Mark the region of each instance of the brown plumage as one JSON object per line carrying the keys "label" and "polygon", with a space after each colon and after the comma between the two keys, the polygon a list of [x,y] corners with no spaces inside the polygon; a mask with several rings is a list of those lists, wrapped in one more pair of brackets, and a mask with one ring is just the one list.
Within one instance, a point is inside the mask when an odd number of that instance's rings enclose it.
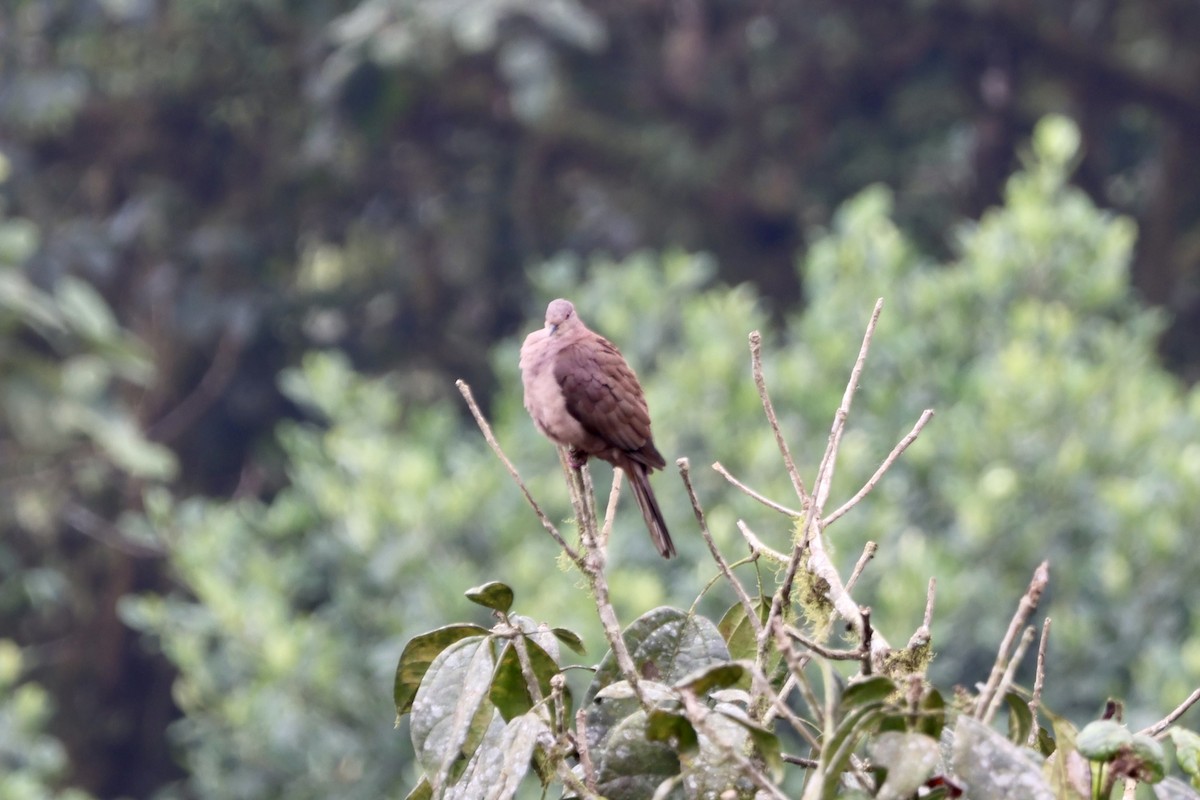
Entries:
{"label": "brown plumage", "polygon": [[665,559],[676,553],[648,478],[651,471],[665,467],[665,460],[653,443],[648,408],[638,379],[614,344],[586,327],[569,301],[557,298],[547,307],[545,327],[529,334],[521,348],[520,365],[524,387],[524,403],[539,430],[553,441],[570,449],[572,462],[580,467],[589,456],[596,456],[625,471],[654,544]]}

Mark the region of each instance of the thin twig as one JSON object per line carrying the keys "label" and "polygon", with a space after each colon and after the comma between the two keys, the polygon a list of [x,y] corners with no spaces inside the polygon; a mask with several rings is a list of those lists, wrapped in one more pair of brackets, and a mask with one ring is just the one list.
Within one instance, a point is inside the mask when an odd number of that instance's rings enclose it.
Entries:
{"label": "thin twig", "polygon": [[1043,561],[1035,570],[1030,584],[1026,592],[1022,597],[1008,629],[1004,637],[987,683],[978,698],[974,716],[982,720],[1008,664],[1008,654],[1019,631],[1036,608],[1049,580],[1049,561]]}
{"label": "thin twig", "polygon": [[779,563],[783,563],[788,560],[786,555],[771,548],[761,541],[746,524],[743,520],[737,520],[736,525],[753,553],[760,553]]}
{"label": "thin twig", "polygon": [[757,612],[751,599],[739,580],[734,575],[728,563],[717,546],[708,528],[704,512],[690,478],[690,464],[688,458],[678,458],[676,463],[690,500],[693,511],[704,539],[717,566],[733,589],[743,607],[744,613],[751,624],[757,638],[762,632],[762,625]]}
{"label": "thin twig", "polygon": [[532,508],[543,526],[556,542],[578,566],[581,562],[581,555],[565,541],[557,529],[540,507],[529,491],[515,467],[505,454],[497,441],[489,424],[479,408],[467,383],[461,379],[456,381],[456,386],[466,401],[489,446],[501,461],[522,492],[527,502]]}
{"label": "thin twig", "polygon": [[763,370],[761,354],[762,337],[759,331],[752,331],[749,335],[749,341],[752,358],[752,370],[754,379],[764,410],[782,456],[790,479],[797,496],[801,501],[802,505],[807,504],[809,498],[781,430],[767,388]]}
{"label": "thin twig", "polygon": [[605,513],[604,522],[600,532],[600,545],[606,548],[610,540],[612,528],[614,523],[616,510],[624,475],[624,471],[616,468],[613,472],[613,477],[610,494]]}
{"label": "thin twig", "polygon": [[861,646],[852,650],[842,650],[829,648],[805,636],[799,629],[789,625],[784,625],[783,629],[788,636],[804,645],[808,649],[825,658],[832,660],[839,660],[850,661],[862,659],[864,651]]}
{"label": "thin twig", "polygon": [[[1036,722],[1045,680],[1045,660],[1049,634],[1051,629],[1051,618],[1047,617],[1043,622],[1036,663],[1035,678],[1031,696],[1028,705],[1032,717]],[[1036,742],[1038,730],[1036,724],[1031,727],[1028,744],[1032,747]]]}
{"label": "thin twig", "polygon": [[991,723],[1000,705],[1012,684],[1014,677],[1026,650],[1033,640],[1036,632],[1035,626],[1030,625],[1024,630],[1016,648],[1005,670],[1001,681],[994,693],[982,721],[986,724]]}
{"label": "thin twig", "polygon": [[770,508],[783,514],[797,519],[801,517],[802,513],[778,503],[764,496],[737,479],[719,462],[714,462],[711,467],[720,474],[734,486],[753,499]]}
{"label": "thin twig", "polygon": [[1198,688],[1186,699],[1163,719],[1144,729],[1138,732],[1148,735],[1157,737],[1161,734],[1172,724],[1190,708],[1200,700],[1200,688]]}
{"label": "thin twig", "polygon": [[868,494],[878,483],[886,472],[906,449],[915,441],[924,427],[932,418],[935,412],[931,409],[926,409],[922,414],[913,428],[892,450],[872,476],[856,494],[840,507],[827,516],[824,521],[826,528],[850,510]]}
{"label": "thin twig", "polygon": [[837,454],[840,448],[840,441],[845,429],[853,397],[857,389],[870,345],[883,305],[883,298],[878,298],[866,329],[861,346],[844,393],[842,401],[835,415],[826,451],[818,469],[814,498],[817,509],[822,511],[828,498],[834,472]]}
{"label": "thin twig", "polygon": [[873,541],[868,541],[864,547],[864,549],[846,582],[846,587],[847,591],[853,588],[868,562],[872,560],[879,546]]}
{"label": "thin twig", "polygon": [[936,579],[932,577],[928,581],[926,606],[922,623],[910,638],[906,646],[909,650],[929,645],[931,638],[931,625],[935,599]]}
{"label": "thin twig", "polygon": [[873,632],[873,627],[871,624],[871,608],[868,606],[860,606],[862,639],[861,648],[863,654],[860,660],[862,665],[861,669],[863,676],[868,676],[872,674],[872,661],[871,656]]}

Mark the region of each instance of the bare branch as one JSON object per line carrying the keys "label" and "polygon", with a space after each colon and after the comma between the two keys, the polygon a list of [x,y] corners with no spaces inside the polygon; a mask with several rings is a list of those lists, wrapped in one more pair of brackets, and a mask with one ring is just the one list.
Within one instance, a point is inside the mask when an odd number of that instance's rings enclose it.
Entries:
{"label": "bare branch", "polygon": [[978,698],[974,716],[979,719],[983,718],[990,704],[1003,675],[1008,662],[1008,654],[1019,631],[1036,608],[1049,580],[1049,561],[1043,561],[1035,570],[1030,584],[1026,592],[1022,597],[1002,643],[987,683]]}
{"label": "bare branch", "polygon": [[826,527],[833,523],[856,505],[875,487],[886,472],[906,449],[915,441],[924,427],[932,418],[935,412],[931,409],[925,409],[911,431],[895,446],[876,471],[861,489],[849,500],[825,518],[824,523]]}
{"label": "bare branch", "polygon": [[873,541],[868,540],[860,557],[846,582],[846,587],[847,591],[853,588],[868,562],[872,560],[879,546]]}
{"label": "bare branch", "polygon": [[814,496],[816,506],[819,511],[823,509],[828,497],[832,481],[837,454],[848,417],[853,397],[857,389],[870,345],[883,305],[883,299],[879,298],[876,303],[865,332],[863,340],[840,405],[835,415],[827,447],[818,470]]}
{"label": "bare branch", "polygon": [[762,365],[761,350],[762,338],[759,331],[752,331],[749,335],[753,376],[766,416],[774,434],[795,492],[803,505],[808,502],[808,496],[779,425],[766,385]]}
{"label": "bare branch", "polygon": [[456,386],[466,401],[487,442],[517,484],[528,503],[532,508],[545,529],[559,545],[577,565],[582,564],[580,554],[568,544],[534,499],[513,464],[506,456],[495,437],[490,425],[482,413],[468,384],[460,379],[456,381]]}
{"label": "bare branch", "polygon": [[1020,640],[1004,672],[1001,682],[996,688],[982,721],[986,724],[990,724],[994,717],[1005,695],[1011,686],[1016,672],[1027,648],[1034,638],[1036,630],[1034,626],[1030,625],[1023,632]]}
{"label": "bare branch", "polygon": [[721,553],[709,531],[703,510],[690,478],[690,466],[688,458],[679,458],[676,462],[693,508],[694,514],[711,555],[722,573],[733,589],[743,607],[744,613],[754,629],[757,638],[762,634],[762,626],[757,612],[751,599],[739,580],[734,575],[727,561]]}
{"label": "bare branch", "polygon": [[[1049,635],[1051,628],[1051,618],[1047,617],[1043,623],[1036,663],[1035,679],[1031,696],[1028,706],[1032,717],[1036,722],[1045,680],[1045,659]],[[1031,728],[1028,742],[1031,747],[1036,743],[1037,735],[1037,727],[1035,723]]]}
{"label": "bare branch", "polygon": [[1156,737],[1160,735],[1172,724],[1190,708],[1200,700],[1200,688],[1198,688],[1186,699],[1163,719],[1144,729],[1138,732]]}
{"label": "bare branch", "polygon": [[784,625],[783,629],[789,637],[796,640],[813,652],[827,659],[849,661],[858,660],[863,657],[864,651],[862,647],[851,650],[839,650],[826,647],[804,635],[799,629],[789,625]]}
{"label": "bare branch", "polygon": [[767,507],[786,515],[797,519],[801,517],[802,513],[782,505],[762,495],[732,476],[720,462],[714,462],[711,467],[738,489]]}
{"label": "bare branch", "polygon": [[786,555],[767,546],[753,533],[743,520],[738,520],[736,524],[753,553],[760,553],[781,564],[787,561]]}

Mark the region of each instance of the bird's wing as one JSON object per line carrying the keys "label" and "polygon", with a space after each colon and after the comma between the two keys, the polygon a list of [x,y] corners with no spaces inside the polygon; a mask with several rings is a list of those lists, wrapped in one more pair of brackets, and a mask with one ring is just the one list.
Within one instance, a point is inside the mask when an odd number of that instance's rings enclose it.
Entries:
{"label": "bird's wing", "polygon": [[589,432],[613,446],[634,454],[641,452],[653,466],[661,466],[666,464],[652,464],[656,460],[662,462],[651,441],[650,417],[641,387],[634,373],[615,346],[598,334],[567,345],[561,350],[555,364],[555,377],[562,390],[568,412]]}

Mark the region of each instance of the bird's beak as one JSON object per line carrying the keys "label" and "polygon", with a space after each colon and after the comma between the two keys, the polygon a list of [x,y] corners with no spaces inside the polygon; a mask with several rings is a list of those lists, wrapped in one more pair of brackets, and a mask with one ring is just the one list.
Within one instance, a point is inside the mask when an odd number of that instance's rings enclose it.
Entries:
{"label": "bird's beak", "polygon": [[548,335],[552,335],[556,332],[558,325],[547,322],[546,327]]}

